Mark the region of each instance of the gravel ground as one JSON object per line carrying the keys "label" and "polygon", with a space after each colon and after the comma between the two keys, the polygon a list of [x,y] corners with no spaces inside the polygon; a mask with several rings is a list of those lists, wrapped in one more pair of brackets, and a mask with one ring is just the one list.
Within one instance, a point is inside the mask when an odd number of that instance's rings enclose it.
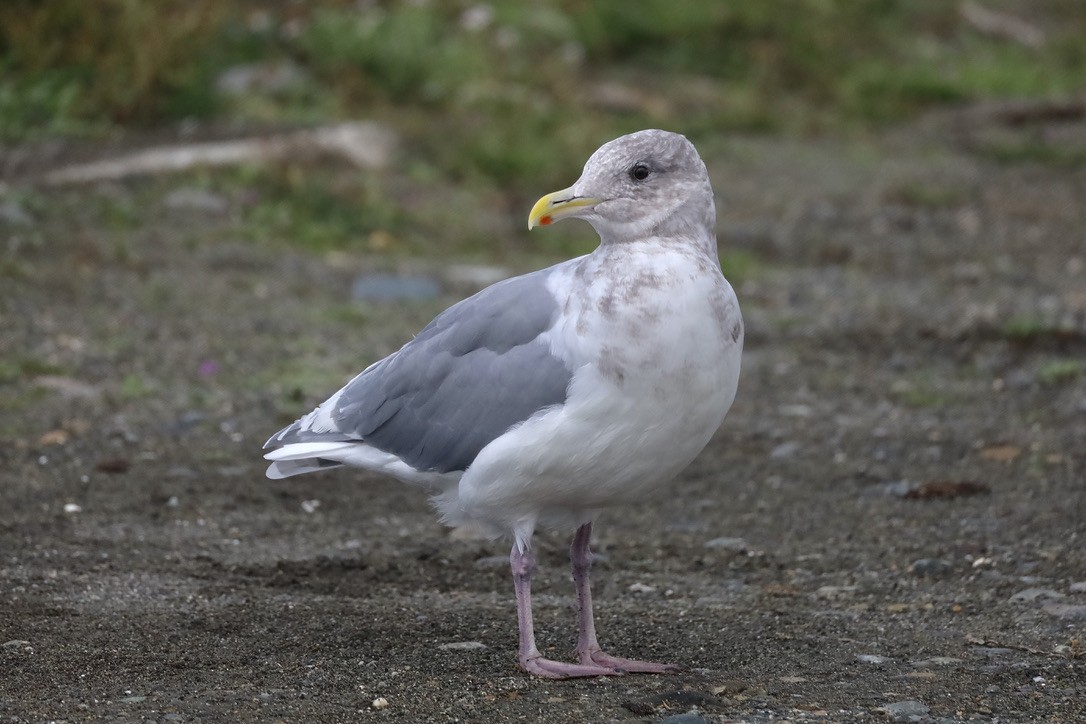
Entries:
{"label": "gravel ground", "polygon": [[[446,283],[440,298],[380,306],[350,304],[352,283],[375,264],[362,253],[311,254],[229,237],[232,199],[194,195],[189,178],[38,189],[30,202],[10,188],[0,208],[0,337],[0,718],[4,721],[771,721],[1084,721],[1086,707],[1086,171],[1072,163],[999,163],[972,149],[976,137],[1039,132],[934,119],[893,133],[853,142],[732,139],[707,154],[721,201],[721,239],[747,316],[748,344],[737,403],[715,440],[657,505],[611,511],[597,525],[597,615],[603,644],[615,653],[680,663],[683,674],[559,682],[528,679],[515,666],[515,611],[504,543],[441,528],[417,491],[364,473],[345,471],[276,482],[264,480],[259,448],[268,435],[370,361],[393,350],[435,313],[468,290]],[[552,657],[570,656],[574,622],[564,534],[543,534],[536,609],[541,648]],[[1086,138],[1086,124],[1061,121],[1059,138]],[[410,263],[440,281],[448,259]],[[129,208],[121,223],[100,209]]]}

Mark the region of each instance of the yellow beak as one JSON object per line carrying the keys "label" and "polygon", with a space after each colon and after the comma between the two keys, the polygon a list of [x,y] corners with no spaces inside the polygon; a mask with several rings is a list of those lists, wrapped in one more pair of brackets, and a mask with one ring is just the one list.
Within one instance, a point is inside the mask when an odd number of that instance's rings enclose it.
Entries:
{"label": "yellow beak", "polygon": [[535,203],[530,212],[528,222],[528,229],[530,230],[537,226],[546,226],[564,218],[575,216],[580,209],[593,207],[599,203],[601,199],[590,197],[577,197],[570,188],[549,194],[541,198]]}

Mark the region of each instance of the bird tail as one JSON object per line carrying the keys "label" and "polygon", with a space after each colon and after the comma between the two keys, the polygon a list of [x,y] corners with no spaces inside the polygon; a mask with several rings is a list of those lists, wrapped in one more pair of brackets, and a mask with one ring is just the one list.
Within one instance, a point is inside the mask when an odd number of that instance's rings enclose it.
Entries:
{"label": "bird tail", "polygon": [[356,443],[339,441],[337,442],[324,442],[292,443],[264,454],[264,458],[272,462],[265,473],[269,479],[279,479],[340,466],[344,464],[337,459],[356,446]]}

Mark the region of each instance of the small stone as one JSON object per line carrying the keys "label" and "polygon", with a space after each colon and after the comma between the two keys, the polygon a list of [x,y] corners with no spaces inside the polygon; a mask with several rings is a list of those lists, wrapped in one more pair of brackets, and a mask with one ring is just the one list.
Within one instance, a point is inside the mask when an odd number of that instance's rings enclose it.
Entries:
{"label": "small stone", "polygon": [[696,711],[690,711],[685,713],[672,715],[660,720],[658,724],[707,724],[707,720],[702,715]]}
{"label": "small stone", "polygon": [[97,461],[94,466],[95,471],[111,474],[122,474],[127,472],[131,467],[131,460],[125,457],[109,457]]}
{"label": "small stone", "polygon": [[1042,610],[1048,614],[1063,620],[1072,621],[1086,621],[1086,605],[1080,605],[1060,603],[1049,603],[1042,606]]}
{"label": "small stone", "polygon": [[747,551],[750,546],[744,539],[732,537],[720,537],[708,541],[704,544],[706,548],[719,549],[723,549],[741,553]]}
{"label": "small stone", "polygon": [[13,650],[30,647],[31,643],[27,640],[13,639],[0,644],[0,648],[7,650]]}
{"label": "small stone", "polygon": [[900,480],[883,483],[878,489],[882,493],[895,497],[903,498],[908,497],[914,487],[912,482],[905,480]]}
{"label": "small stone", "polygon": [[1018,592],[1009,597],[1008,602],[1014,604],[1030,603],[1042,600],[1063,598],[1064,594],[1051,589],[1043,588],[1029,588]]}
{"label": "small stone", "polygon": [[80,513],[82,510],[81,506],[75,503],[66,503],[63,508],[64,513],[67,514],[72,515]]}
{"label": "small stone", "polygon": [[770,453],[770,458],[775,459],[781,459],[791,457],[802,447],[798,442],[792,441],[788,441],[777,445],[773,449]]}
{"label": "small stone", "polygon": [[1081,581],[1070,584],[1069,588],[1069,592],[1073,594],[1081,594],[1086,593],[1086,581]]}
{"label": "small stone", "polygon": [[91,400],[99,398],[103,391],[97,386],[68,377],[56,375],[43,375],[34,378],[34,385],[55,392],[66,399],[82,399]]}
{"label": "small stone", "polygon": [[911,487],[903,497],[910,499],[951,499],[959,497],[987,494],[991,492],[990,486],[984,483],[972,480],[943,480],[928,481]]}
{"label": "small stone", "polygon": [[463,641],[461,642],[451,642],[439,645],[438,648],[442,650],[467,651],[483,649],[488,647],[480,641]]}
{"label": "small stone", "polygon": [[388,708],[390,704],[386,698],[382,697],[376,697],[371,703],[372,708],[378,710],[382,710]]}
{"label": "small stone", "polygon": [[912,662],[914,666],[920,667],[943,666],[952,666],[962,663],[962,659],[954,657],[937,656],[931,658]]}
{"label": "small stone", "polygon": [[919,671],[913,671],[907,672],[900,677],[901,678],[912,679],[917,680],[932,681],[938,678],[936,674],[929,670],[921,670]]}
{"label": "small stone", "polygon": [[914,575],[937,578],[945,576],[953,571],[953,565],[947,560],[939,558],[923,558],[915,561],[910,565],[910,570]]}
{"label": "small stone", "polygon": [[301,502],[301,507],[304,512],[308,514],[314,514],[321,505],[321,501],[317,499],[309,499]]}
{"label": "small stone", "polygon": [[38,440],[38,445],[43,446],[62,445],[68,442],[70,435],[66,430],[60,429],[56,429],[47,432],[41,435]]}
{"label": "small stone", "polygon": [[826,585],[819,588],[814,592],[817,598],[833,600],[848,597],[857,591],[857,586],[853,585],[841,586]]}
{"label": "small stone", "polygon": [[405,300],[419,301],[433,299],[441,295],[441,288],[438,282],[429,276],[402,276],[390,274],[372,273],[358,277],[353,283],[351,295],[354,300],[381,303],[386,303]]}
{"label": "small stone", "polygon": [[734,679],[724,681],[710,690],[710,693],[714,696],[722,696],[733,697],[748,689],[750,686],[748,682],[741,680]]}
{"label": "small stone", "polygon": [[971,650],[978,655],[991,656],[1002,656],[1015,653],[1012,649],[1001,647],[979,646],[974,646]]}
{"label": "small stone", "polygon": [[628,587],[628,590],[633,593],[653,593],[657,590],[655,587],[639,582],[635,582]]}
{"label": "small stone", "polygon": [[892,659],[880,655],[866,654],[860,654],[856,656],[857,661],[868,664],[879,665],[890,663]]}
{"label": "small stone", "polygon": [[887,704],[878,708],[876,712],[889,716],[895,720],[902,721],[908,721],[913,719],[914,717],[918,719],[927,716],[929,712],[929,708],[921,702],[914,700],[906,700]]}

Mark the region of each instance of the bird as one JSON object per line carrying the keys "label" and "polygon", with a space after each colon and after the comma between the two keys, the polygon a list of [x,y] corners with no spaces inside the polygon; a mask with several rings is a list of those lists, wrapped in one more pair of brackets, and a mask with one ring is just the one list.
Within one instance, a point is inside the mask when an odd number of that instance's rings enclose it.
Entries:
{"label": "bird", "polygon": [[[277,479],[345,465],[382,473],[427,490],[445,525],[472,525],[495,537],[512,536],[510,562],[517,608],[520,667],[531,675],[554,679],[679,671],[676,665],[613,656],[600,646],[595,628],[590,581],[592,525],[605,510],[668,493],[675,477],[702,451],[723,422],[737,391],[745,329],[737,297],[721,270],[715,233],[716,207],[708,172],[693,143],[679,134],[652,128],[616,138],[593,152],[573,186],[541,197],[529,211],[528,230],[567,219],[583,219],[601,239],[591,253],[496,283],[446,309],[398,351],[370,365],[320,405],[271,437],[265,445],[268,478]],[[530,587],[538,562],[531,543],[537,527],[573,533],[569,556],[577,602],[576,663],[545,658],[536,645]]]}

